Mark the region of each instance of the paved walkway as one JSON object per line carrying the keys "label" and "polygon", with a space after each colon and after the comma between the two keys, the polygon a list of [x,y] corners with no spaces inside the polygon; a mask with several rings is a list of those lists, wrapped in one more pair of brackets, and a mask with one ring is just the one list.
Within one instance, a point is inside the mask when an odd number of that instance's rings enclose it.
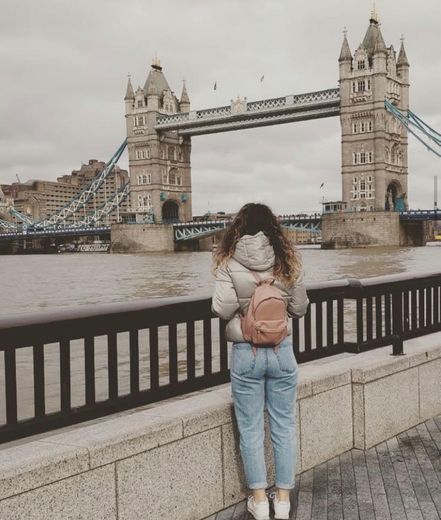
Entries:
{"label": "paved walkway", "polygon": [[[291,518],[299,520],[441,520],[441,414],[367,450],[352,449],[297,476],[291,499]],[[252,520],[253,518],[246,510],[246,500],[238,504],[209,517],[205,520]],[[272,509],[269,517],[274,518]]]}

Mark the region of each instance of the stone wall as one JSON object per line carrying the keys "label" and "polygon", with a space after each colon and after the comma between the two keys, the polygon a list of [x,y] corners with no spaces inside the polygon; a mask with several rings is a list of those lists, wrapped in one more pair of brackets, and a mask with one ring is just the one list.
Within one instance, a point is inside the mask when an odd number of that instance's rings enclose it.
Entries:
{"label": "stone wall", "polygon": [[426,245],[426,224],[422,222],[416,222],[400,221],[398,212],[359,212],[331,213],[322,215],[322,248],[341,248],[383,246],[415,246]]}
{"label": "stone wall", "polygon": [[362,247],[386,245],[394,245],[398,246],[400,243],[400,226],[398,213],[392,212],[349,212],[345,213],[331,213],[322,215],[322,248]]}
{"label": "stone wall", "polygon": [[[200,520],[244,499],[248,493],[239,451],[239,435],[236,424],[230,383],[185,396],[181,396],[109,417],[73,426],[63,431],[47,433],[0,447],[0,518],[19,520],[90,518],[97,520],[156,520],[164,518],[178,518],[182,520]],[[441,334],[404,342],[405,356],[390,356],[391,346],[359,354],[342,354],[300,365],[297,396],[295,405],[297,429],[297,474],[353,448],[366,449],[436,415],[441,412]],[[275,474],[267,410],[264,409],[265,455],[269,486],[273,486]]]}
{"label": "stone wall", "polygon": [[120,253],[125,252],[129,253],[150,252],[174,251],[173,225],[159,224],[113,224],[111,227],[111,252],[115,252]]}

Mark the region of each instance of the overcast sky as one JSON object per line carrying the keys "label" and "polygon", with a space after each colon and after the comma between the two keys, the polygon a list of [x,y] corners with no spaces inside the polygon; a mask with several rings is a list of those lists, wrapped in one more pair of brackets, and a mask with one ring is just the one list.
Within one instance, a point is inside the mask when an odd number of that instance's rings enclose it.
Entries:
{"label": "overcast sky", "polygon": [[[0,102],[0,183],[14,182],[18,173],[22,181],[34,178],[54,180],[92,158],[108,160],[125,137],[124,97],[129,71],[135,88],[144,84],[153,56],[157,53],[170,86],[180,97],[184,77],[193,109],[227,104],[238,95],[252,100],[338,87],[338,59],[345,25],[352,52],[361,41],[368,26],[372,2],[361,0],[317,0],[311,3],[292,0],[163,0],[159,1],[139,0],[0,0],[0,60],[2,79]],[[278,213],[320,209],[321,196],[334,200],[341,197],[340,151],[340,125],[338,117],[192,138],[193,214],[213,210],[235,211],[244,202],[258,200],[269,204]],[[440,34],[441,0],[418,2],[383,0],[376,3],[385,42],[398,50],[402,32],[410,65],[411,109],[441,132],[441,103],[439,94],[441,79]],[[409,203],[412,208],[428,208],[433,206],[433,176],[441,170],[441,160],[409,136]],[[127,156],[119,164],[127,168]]]}

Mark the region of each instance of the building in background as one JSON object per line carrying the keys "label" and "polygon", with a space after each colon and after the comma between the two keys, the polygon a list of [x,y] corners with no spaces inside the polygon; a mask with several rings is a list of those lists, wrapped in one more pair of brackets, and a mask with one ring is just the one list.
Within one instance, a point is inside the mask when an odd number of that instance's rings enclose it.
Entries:
{"label": "building in background", "polygon": [[[57,212],[68,203],[90,184],[93,180],[104,168],[107,163],[91,158],[87,164],[82,164],[79,170],[75,170],[71,173],[59,177],[54,181],[31,179],[23,183],[17,182],[7,185],[0,186],[5,196],[13,199],[15,210],[30,216],[36,220],[44,219]],[[89,215],[101,206],[118,190],[129,181],[128,172],[115,165],[113,170],[97,192],[97,195],[88,202],[82,214]],[[116,209],[109,214],[105,223],[109,224],[117,221],[117,213]],[[126,198],[119,207],[120,212],[127,211],[129,202]],[[76,218],[81,218],[78,214]]]}

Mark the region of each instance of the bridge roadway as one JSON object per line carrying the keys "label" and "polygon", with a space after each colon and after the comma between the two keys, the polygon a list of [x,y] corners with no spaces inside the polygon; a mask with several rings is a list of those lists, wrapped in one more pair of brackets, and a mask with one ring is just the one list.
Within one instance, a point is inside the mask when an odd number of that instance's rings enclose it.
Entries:
{"label": "bridge roadway", "polygon": [[[174,237],[175,241],[180,241],[201,238],[208,236],[226,227],[232,220],[215,220],[211,221],[187,222],[174,224]],[[314,233],[320,233],[321,213],[313,213],[311,214],[283,215],[279,215],[279,220],[282,226],[286,228],[292,228],[308,230]]]}
{"label": "bridge roadway", "polygon": [[[441,414],[366,450],[352,449],[296,476],[295,486],[291,493],[291,506],[290,519],[297,520],[386,520],[420,520],[441,518]],[[246,499],[207,518],[204,520],[252,520],[252,516],[246,511]],[[274,514],[271,506],[270,518],[274,518]],[[271,488],[267,492],[275,490]]]}
{"label": "bridge roadway", "polygon": [[0,241],[8,241],[18,239],[24,239],[28,238],[31,239],[72,236],[91,236],[109,234],[111,229],[109,226],[99,226],[101,227],[74,228],[64,227],[34,230],[28,230],[20,232],[12,232],[0,233]]}
{"label": "bridge roadway", "polygon": [[[111,229],[110,226],[71,228],[65,226],[56,228],[42,229],[35,230],[29,229],[20,232],[14,231],[7,231],[0,234],[0,241],[9,241],[21,238],[45,238],[52,237],[97,235],[110,233]],[[227,219],[223,220],[179,222],[172,224],[174,231],[174,240],[179,241],[195,239],[210,235],[225,227],[231,221]],[[319,233],[321,225],[322,213],[303,213],[299,214],[291,214],[279,215],[279,219],[283,227],[305,230],[315,233]],[[400,219],[409,221],[434,220],[441,220],[441,210],[412,210],[400,212]]]}
{"label": "bridge roadway", "polygon": [[340,94],[337,88],[313,92],[249,102],[245,98],[233,100],[230,105],[169,115],[160,115],[154,128],[158,131],[178,131],[179,135],[186,136],[199,135],[272,125],[305,120],[336,116],[340,114]]}

